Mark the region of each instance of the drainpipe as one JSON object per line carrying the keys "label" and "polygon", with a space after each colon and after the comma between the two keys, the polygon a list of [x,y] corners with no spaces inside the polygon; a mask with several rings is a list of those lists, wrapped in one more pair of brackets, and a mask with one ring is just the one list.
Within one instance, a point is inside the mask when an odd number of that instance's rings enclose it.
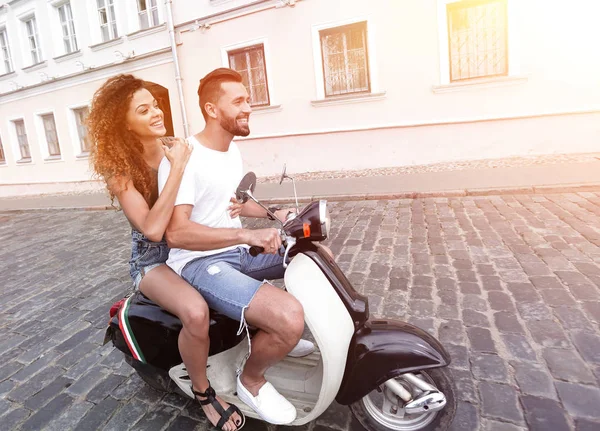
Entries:
{"label": "drainpipe", "polygon": [[165,0],[165,3],[167,15],[167,23],[171,45],[172,57],[175,69],[176,80],[179,100],[183,123],[185,137],[189,137],[189,128],[186,111],[180,70],[175,37],[175,31],[173,19],[172,6],[173,0]]}

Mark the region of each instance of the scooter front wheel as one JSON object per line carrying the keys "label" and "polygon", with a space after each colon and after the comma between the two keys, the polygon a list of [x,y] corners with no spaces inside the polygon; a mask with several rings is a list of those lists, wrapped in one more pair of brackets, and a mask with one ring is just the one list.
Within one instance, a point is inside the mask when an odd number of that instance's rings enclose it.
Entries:
{"label": "scooter front wheel", "polygon": [[[371,431],[443,431],[448,429],[453,421],[456,410],[456,400],[450,370],[445,367],[414,372],[414,376],[433,386],[444,395],[446,402],[445,406],[440,410],[433,409],[429,411],[425,407],[421,413],[410,413],[406,411],[407,403],[399,397],[390,389],[390,385],[384,384],[350,406],[352,413],[365,429]],[[414,384],[414,380],[399,376],[394,379],[393,384],[399,384],[416,399],[422,398],[426,393]]]}

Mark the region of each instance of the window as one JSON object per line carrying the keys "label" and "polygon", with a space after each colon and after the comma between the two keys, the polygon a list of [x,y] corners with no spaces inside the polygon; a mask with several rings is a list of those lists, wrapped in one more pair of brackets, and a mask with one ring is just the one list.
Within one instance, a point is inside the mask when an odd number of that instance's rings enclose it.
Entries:
{"label": "window", "polygon": [[90,140],[85,122],[89,113],[89,108],[87,107],[72,109],[75,117],[75,122],[77,130],[77,134],[79,139],[81,151],[83,153],[89,152],[90,148]]}
{"label": "window", "polygon": [[5,155],[2,143],[2,140],[0,136],[0,164],[4,164],[6,161]]}
{"label": "window", "polygon": [[507,4],[506,0],[463,0],[446,5],[447,10],[450,72],[450,82],[478,78],[508,75],[508,55]]}
{"label": "window", "polygon": [[78,50],[77,42],[74,23],[70,2],[68,2],[58,7],[59,18],[62,29],[63,41],[65,53],[71,53]]}
{"label": "window", "polygon": [[29,46],[32,62],[32,64],[36,64],[42,62],[42,55],[40,47],[36,21],[34,16],[25,22],[27,33],[27,37],[29,42]]}
{"label": "window", "polygon": [[325,91],[326,97],[366,92],[370,92],[370,83],[367,46],[367,26],[365,21],[353,24],[319,31],[322,56]]}
{"label": "window", "polygon": [[61,154],[56,130],[56,126],[53,114],[47,114],[41,116],[43,124],[46,140],[48,147],[48,153],[50,157],[56,156],[60,156]]}
{"label": "window", "polygon": [[260,44],[238,50],[228,52],[229,62],[230,68],[235,70],[241,74],[244,83],[250,95],[250,102],[251,106],[268,106],[270,103],[266,70],[264,49],[264,45]]}
{"label": "window", "polygon": [[138,8],[139,21],[141,29],[148,29],[146,28],[157,26],[159,22],[157,0],[137,0]]}
{"label": "window", "polygon": [[97,5],[98,11],[101,30],[102,40],[105,42],[117,38],[118,36],[115,11],[114,6],[114,0],[97,0]]}
{"label": "window", "polygon": [[20,119],[21,120],[14,120],[13,124],[14,124],[21,156],[21,160],[26,160],[31,158],[30,150],[26,131],[25,127],[24,120]]}
{"label": "window", "polygon": [[9,73],[13,71],[13,69],[11,57],[10,50],[8,42],[8,36],[6,30],[2,29],[0,32],[0,48],[2,55],[2,60],[4,68],[4,73]]}

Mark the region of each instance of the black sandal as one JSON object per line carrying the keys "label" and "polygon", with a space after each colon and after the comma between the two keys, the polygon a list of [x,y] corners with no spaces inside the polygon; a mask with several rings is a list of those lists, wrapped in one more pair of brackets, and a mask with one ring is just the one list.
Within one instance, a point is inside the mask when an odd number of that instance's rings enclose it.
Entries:
{"label": "black sandal", "polygon": [[236,431],[241,430],[245,424],[245,416],[236,405],[230,404],[228,409],[224,410],[222,406],[216,398],[216,394],[209,381],[209,386],[205,392],[198,392],[193,387],[191,388],[193,393],[196,397],[202,397],[207,399],[202,400],[196,399],[202,405],[206,405],[210,404],[221,417],[217,424],[213,426],[221,430],[234,413],[238,413],[241,419],[241,424],[234,422],[236,426]]}

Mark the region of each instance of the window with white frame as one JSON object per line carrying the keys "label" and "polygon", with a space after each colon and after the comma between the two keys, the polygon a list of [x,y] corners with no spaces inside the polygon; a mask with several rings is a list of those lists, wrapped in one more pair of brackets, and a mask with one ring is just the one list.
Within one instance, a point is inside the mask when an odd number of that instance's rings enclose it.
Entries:
{"label": "window with white frame", "polygon": [[157,0],[137,0],[139,23],[141,29],[145,29],[159,25],[159,18],[158,11]]}
{"label": "window with white frame", "polygon": [[250,102],[251,106],[269,106],[270,102],[265,57],[264,44],[259,44],[228,52],[229,64],[230,68],[240,73],[250,96]]}
{"label": "window with white frame", "polygon": [[80,146],[81,153],[88,153],[90,149],[90,139],[87,128],[86,123],[87,117],[89,113],[89,109],[86,105],[85,107],[76,108],[72,110],[74,115],[76,128]]}
{"label": "window with white frame", "polygon": [[4,151],[1,136],[0,139],[0,164],[2,164],[6,163],[6,159]]}
{"label": "window with white frame", "polygon": [[36,64],[42,62],[42,54],[38,34],[37,25],[35,17],[31,17],[25,21],[27,36],[32,63],[32,64]]}
{"label": "window with white frame", "polygon": [[100,25],[102,39],[104,43],[105,42],[114,39],[118,37],[115,9],[114,4],[114,0],[97,0],[97,7]]}
{"label": "window with white frame", "polygon": [[13,120],[14,125],[18,143],[21,156],[21,160],[26,160],[31,159],[31,155],[25,126],[23,118],[18,120]]}
{"label": "window with white frame", "polygon": [[450,82],[479,78],[502,76],[508,75],[508,33],[507,0],[462,0],[446,4],[448,32],[448,39]]}
{"label": "window with white frame", "polygon": [[57,134],[55,121],[54,114],[50,113],[50,114],[41,115],[41,117],[43,124],[45,136],[48,147],[48,153],[50,157],[56,157],[61,155],[60,147]]}
{"label": "window with white frame", "polygon": [[367,22],[360,22],[319,31],[325,91],[325,97],[337,96],[357,93],[370,92],[370,84],[367,37]]}
{"label": "window with white frame", "polygon": [[2,54],[2,60],[4,69],[3,73],[8,73],[13,72],[13,68],[11,55],[8,40],[8,35],[6,29],[0,29],[0,50]]}
{"label": "window with white frame", "polygon": [[57,8],[62,31],[63,42],[64,48],[64,52],[68,54],[77,51],[78,47],[73,16],[70,2],[66,2]]}

